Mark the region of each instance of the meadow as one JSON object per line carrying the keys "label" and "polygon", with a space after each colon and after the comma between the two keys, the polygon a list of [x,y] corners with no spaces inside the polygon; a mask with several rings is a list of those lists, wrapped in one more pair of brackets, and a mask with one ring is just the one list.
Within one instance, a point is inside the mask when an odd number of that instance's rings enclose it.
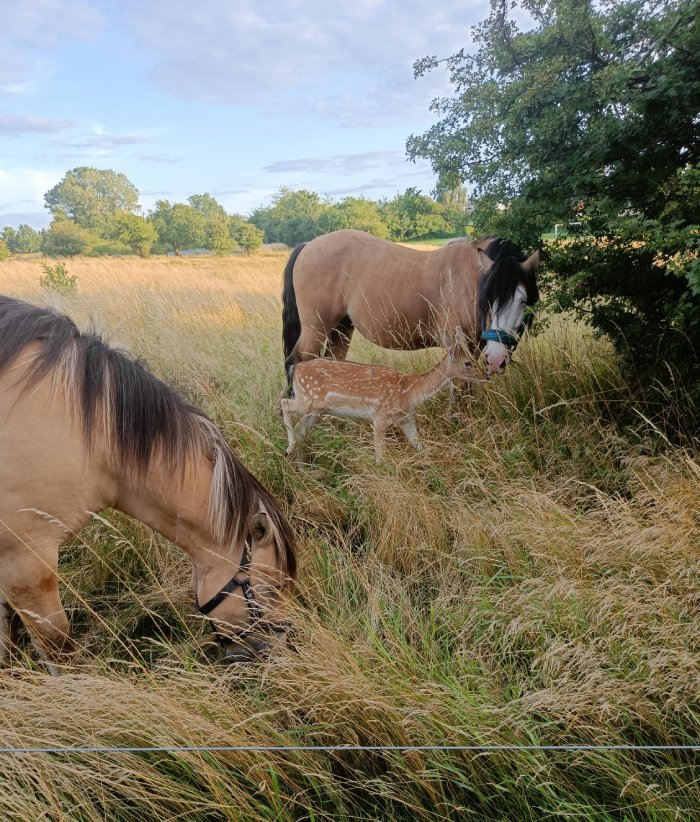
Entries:
{"label": "meadow", "polygon": [[[0,675],[0,747],[66,746],[465,745],[693,745],[700,741],[700,464],[693,441],[672,445],[640,404],[607,343],[567,317],[554,318],[521,345],[507,374],[450,398],[445,392],[417,414],[425,451],[418,456],[399,434],[389,440],[386,461],[375,466],[370,426],[337,420],[315,429],[308,466],[289,465],[278,400],[283,389],[280,291],[285,251],[262,251],[250,257],[73,259],[66,266],[78,279],[78,293],[62,298],[40,289],[41,259],[0,261],[0,292],[65,309],[84,328],[92,321],[116,345],[124,346],[216,420],[248,468],[282,501],[299,541],[299,573],[291,648],[260,667],[225,665],[208,629],[192,606],[188,558],[157,534],[114,512],[103,512],[65,547],[62,560],[63,592],[81,651],[52,679],[27,648]],[[688,820],[700,817],[700,754],[686,751],[167,752],[0,755],[0,818],[7,820],[467,820]],[[384,352],[356,338],[350,357],[420,371],[432,365],[439,352]]]}

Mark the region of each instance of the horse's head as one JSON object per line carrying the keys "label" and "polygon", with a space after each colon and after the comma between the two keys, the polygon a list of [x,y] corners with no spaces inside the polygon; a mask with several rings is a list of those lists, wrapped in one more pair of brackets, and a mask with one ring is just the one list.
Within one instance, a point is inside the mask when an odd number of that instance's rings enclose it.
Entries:
{"label": "horse's head", "polygon": [[249,662],[263,658],[284,645],[289,624],[285,617],[285,600],[293,585],[295,570],[294,555],[290,536],[285,522],[276,523],[264,510],[252,516],[246,539],[240,549],[240,564],[235,574],[212,596],[201,605],[201,596],[206,578],[218,576],[224,580],[230,573],[230,565],[219,563],[221,567],[212,566],[198,584],[197,596],[198,610],[212,620],[217,640],[224,646],[227,660],[234,662]]}
{"label": "horse's head", "polygon": [[539,251],[534,252],[528,259],[513,243],[497,239],[490,243],[486,251],[479,249],[479,257],[482,274],[479,281],[478,310],[481,328],[481,340],[485,343],[483,353],[487,374],[502,374],[509,363],[513,352],[525,330],[531,317],[526,317],[526,309],[540,299],[534,274],[539,263]]}

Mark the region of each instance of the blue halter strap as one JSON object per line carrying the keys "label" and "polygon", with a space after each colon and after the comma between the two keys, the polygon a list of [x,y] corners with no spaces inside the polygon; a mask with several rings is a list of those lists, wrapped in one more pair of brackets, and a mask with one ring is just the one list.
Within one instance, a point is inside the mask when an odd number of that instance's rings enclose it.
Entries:
{"label": "blue halter strap", "polygon": [[481,335],[481,339],[488,342],[489,341],[497,342],[506,346],[512,351],[515,349],[521,337],[525,330],[525,325],[523,322],[516,331],[517,336],[508,333],[500,329],[492,328],[484,330]]}

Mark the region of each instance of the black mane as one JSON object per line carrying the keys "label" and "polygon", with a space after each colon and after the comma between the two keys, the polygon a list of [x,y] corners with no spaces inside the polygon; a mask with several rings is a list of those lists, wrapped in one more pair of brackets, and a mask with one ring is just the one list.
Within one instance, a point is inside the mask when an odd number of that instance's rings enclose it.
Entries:
{"label": "black mane", "polygon": [[[493,262],[488,271],[480,276],[478,291],[478,320],[482,328],[493,305],[505,306],[512,300],[518,283],[522,282],[526,290],[528,307],[533,305],[540,299],[534,271],[524,272],[520,264],[528,258],[519,247],[511,241],[496,237],[491,240],[485,252]],[[529,311],[525,322],[531,322],[532,316]]]}

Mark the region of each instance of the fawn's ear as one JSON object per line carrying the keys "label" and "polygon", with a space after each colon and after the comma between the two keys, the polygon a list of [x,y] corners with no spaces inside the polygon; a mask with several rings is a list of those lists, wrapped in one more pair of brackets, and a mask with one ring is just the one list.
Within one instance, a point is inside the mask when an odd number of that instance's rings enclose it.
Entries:
{"label": "fawn's ear", "polygon": [[469,351],[468,339],[459,325],[454,328],[450,345],[448,349],[448,354],[451,361]]}
{"label": "fawn's ear", "polygon": [[454,342],[457,348],[465,352],[469,350],[469,346],[467,337],[464,332],[461,326],[456,326],[455,329]]}

